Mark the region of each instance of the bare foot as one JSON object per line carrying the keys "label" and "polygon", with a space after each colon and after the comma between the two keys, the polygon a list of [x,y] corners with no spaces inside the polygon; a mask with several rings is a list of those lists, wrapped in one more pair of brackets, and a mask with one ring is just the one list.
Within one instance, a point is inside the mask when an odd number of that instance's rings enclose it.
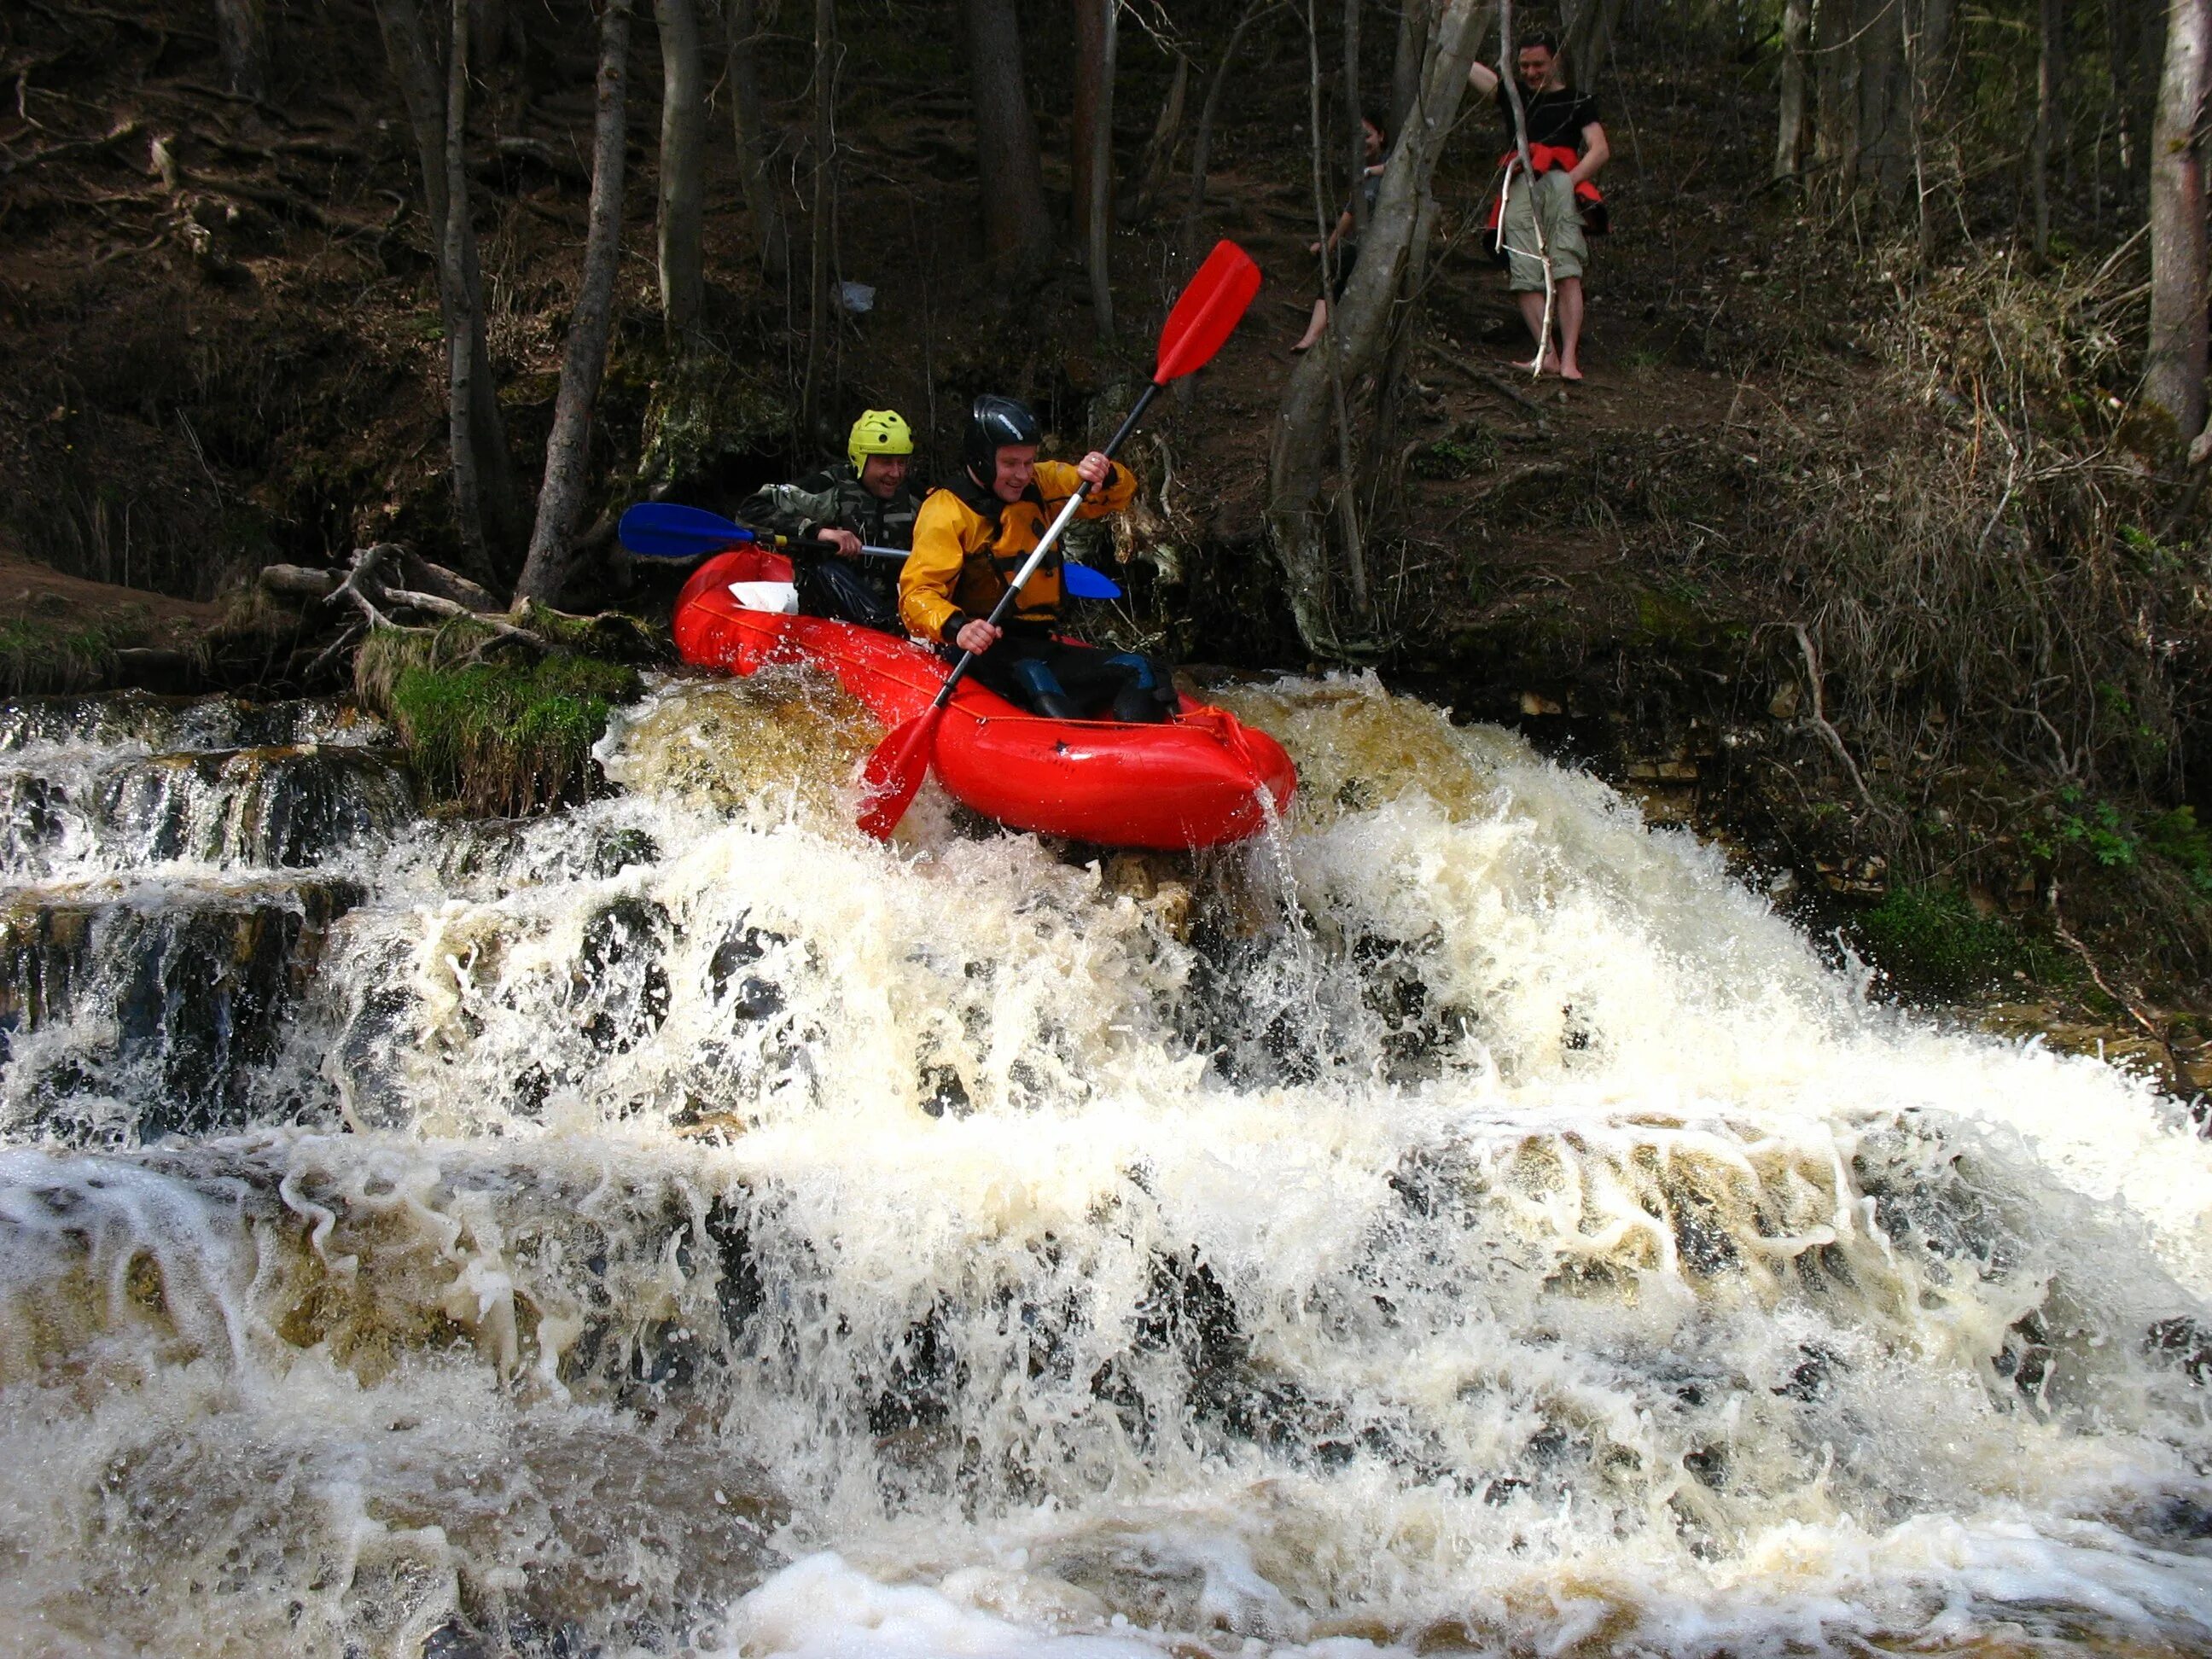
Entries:
{"label": "bare foot", "polygon": [[1584,377],[1577,364],[1571,358],[1562,361],[1558,366],[1558,371],[1563,380],[1572,381],[1581,381]]}
{"label": "bare foot", "polygon": [[1560,363],[1555,351],[1547,350],[1543,355],[1540,362],[1536,360],[1516,360],[1516,367],[1524,371],[1539,374],[1560,373]]}

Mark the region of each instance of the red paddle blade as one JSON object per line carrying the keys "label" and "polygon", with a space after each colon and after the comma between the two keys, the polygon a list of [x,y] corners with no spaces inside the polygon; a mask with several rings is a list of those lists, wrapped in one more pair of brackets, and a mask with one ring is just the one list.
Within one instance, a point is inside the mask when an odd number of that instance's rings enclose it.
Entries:
{"label": "red paddle blade", "polygon": [[1242,249],[1225,239],[1218,242],[1189,282],[1167,318],[1160,337],[1155,383],[1163,385],[1196,371],[1213,357],[1238,324],[1260,288],[1261,270]]}
{"label": "red paddle blade", "polygon": [[933,751],[936,732],[945,712],[940,705],[896,727],[868,757],[861,774],[866,802],[858,817],[859,827],[875,840],[888,840],[907,811],[927,773]]}

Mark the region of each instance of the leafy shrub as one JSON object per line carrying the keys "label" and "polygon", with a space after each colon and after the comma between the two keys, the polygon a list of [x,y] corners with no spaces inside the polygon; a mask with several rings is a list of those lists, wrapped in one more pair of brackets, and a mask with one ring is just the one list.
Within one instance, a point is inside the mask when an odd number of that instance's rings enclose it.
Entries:
{"label": "leafy shrub", "polygon": [[1957,994],[1979,988],[2017,969],[2033,971],[2041,956],[2012,924],[2000,917],[1980,915],[1962,893],[1938,887],[1899,885],[1858,920],[1858,928],[1876,963],[1908,988],[1941,994]]}
{"label": "leafy shrub", "polygon": [[2212,834],[2197,822],[2193,806],[2185,805],[2150,821],[2144,828],[2143,844],[2181,870],[2197,891],[2212,897]]}

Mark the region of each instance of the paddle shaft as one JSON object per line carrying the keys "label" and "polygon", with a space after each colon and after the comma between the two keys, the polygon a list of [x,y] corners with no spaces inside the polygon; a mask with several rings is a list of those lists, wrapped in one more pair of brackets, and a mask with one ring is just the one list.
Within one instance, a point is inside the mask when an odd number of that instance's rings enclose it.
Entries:
{"label": "paddle shaft", "polygon": [[[1030,580],[1087,498],[1091,487],[1088,480],[1081,483],[1017,573],[985,621],[995,629],[1022,589]],[[1162,385],[1157,380],[1148,386],[1102,452],[1110,460],[1133,431]],[[963,653],[931,706],[933,710],[945,708],[979,654],[969,650]]]}

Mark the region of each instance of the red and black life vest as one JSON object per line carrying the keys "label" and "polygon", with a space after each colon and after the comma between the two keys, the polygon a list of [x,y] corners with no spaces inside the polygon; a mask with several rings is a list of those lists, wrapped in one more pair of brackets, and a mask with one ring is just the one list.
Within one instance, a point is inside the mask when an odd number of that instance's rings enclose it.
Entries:
{"label": "red and black life vest", "polygon": [[[1592,181],[1585,179],[1576,185],[1575,192],[1583,229],[1587,234],[1604,234],[1607,230],[1607,212],[1601,193]],[[1579,151],[1570,146],[1531,143],[1528,157],[1534,172],[1540,174],[1556,169],[1571,170],[1580,158]],[[1491,198],[1484,228],[1495,242],[1504,199],[1513,173],[1520,164],[1517,149],[1509,149],[1499,157],[1500,182]]]}

